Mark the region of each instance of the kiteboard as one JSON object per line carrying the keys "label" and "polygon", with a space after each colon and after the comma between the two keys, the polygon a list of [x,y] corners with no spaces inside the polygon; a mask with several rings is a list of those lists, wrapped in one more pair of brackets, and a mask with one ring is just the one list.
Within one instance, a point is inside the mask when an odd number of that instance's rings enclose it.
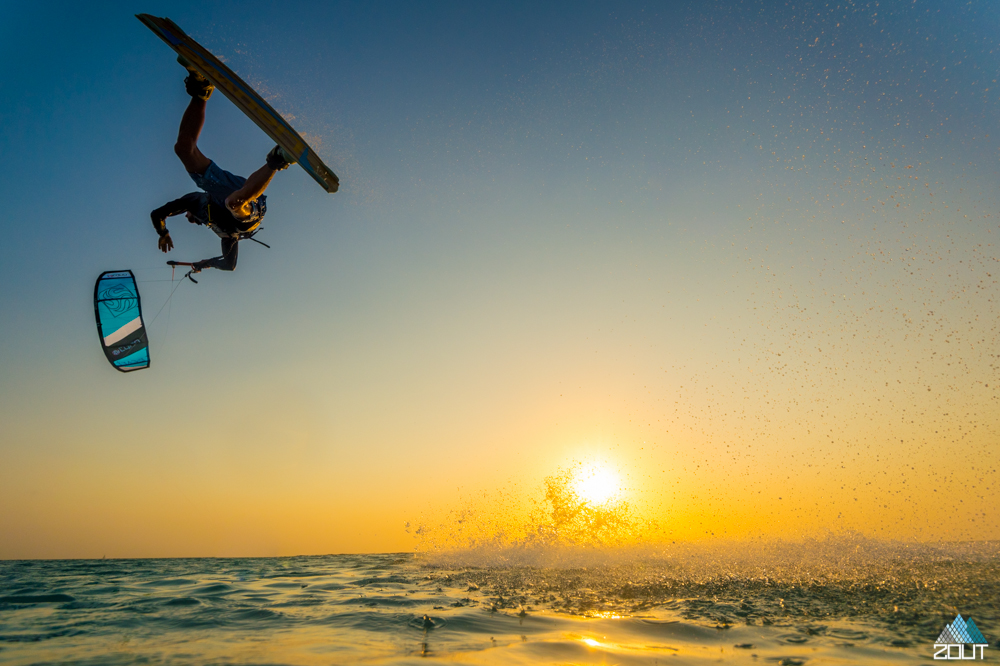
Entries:
{"label": "kiteboard", "polygon": [[328,192],[336,192],[339,187],[339,179],[322,161],[299,134],[251,87],[216,57],[184,32],[170,19],[157,17],[147,14],[139,14],[135,16],[156,34],[177,53],[187,59],[197,71],[203,75],[251,120],[290,155],[294,157],[302,168]]}

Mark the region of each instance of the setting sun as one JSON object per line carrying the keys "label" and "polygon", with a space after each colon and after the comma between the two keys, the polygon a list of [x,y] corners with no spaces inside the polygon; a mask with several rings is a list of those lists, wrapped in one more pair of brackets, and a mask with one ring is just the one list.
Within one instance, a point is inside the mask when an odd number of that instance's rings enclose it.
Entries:
{"label": "setting sun", "polygon": [[587,465],[583,465],[575,472],[572,483],[572,489],[580,499],[588,503],[597,505],[606,503],[619,497],[621,493],[619,476],[606,467],[595,463]]}

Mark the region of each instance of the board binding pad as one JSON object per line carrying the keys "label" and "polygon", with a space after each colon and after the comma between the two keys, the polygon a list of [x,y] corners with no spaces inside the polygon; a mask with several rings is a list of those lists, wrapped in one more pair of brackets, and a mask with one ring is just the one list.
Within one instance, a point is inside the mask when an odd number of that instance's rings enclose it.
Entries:
{"label": "board binding pad", "polygon": [[168,18],[161,18],[146,14],[138,14],[135,16],[176,52],[187,60],[250,119],[284,150],[297,159],[299,165],[328,192],[333,193],[339,189],[339,179],[322,161],[299,134],[251,87],[216,57],[189,36]]}

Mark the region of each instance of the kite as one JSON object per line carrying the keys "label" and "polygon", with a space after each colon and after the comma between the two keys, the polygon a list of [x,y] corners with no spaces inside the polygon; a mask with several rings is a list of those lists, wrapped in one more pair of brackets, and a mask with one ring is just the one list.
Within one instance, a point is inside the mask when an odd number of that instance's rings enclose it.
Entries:
{"label": "kite", "polygon": [[95,311],[98,331],[105,354],[110,363],[122,373],[150,367],[147,336],[142,317],[139,293],[133,273],[129,270],[104,272],[98,278],[95,287]]}

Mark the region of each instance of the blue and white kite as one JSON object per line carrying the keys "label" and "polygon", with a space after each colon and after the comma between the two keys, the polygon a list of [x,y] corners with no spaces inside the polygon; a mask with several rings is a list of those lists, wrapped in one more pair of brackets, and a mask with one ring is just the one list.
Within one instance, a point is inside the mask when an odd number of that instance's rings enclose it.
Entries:
{"label": "blue and white kite", "polygon": [[129,270],[104,272],[99,277],[95,286],[95,311],[98,331],[104,351],[109,361],[118,371],[127,372],[150,367],[147,335],[142,318],[140,298],[133,273]]}

